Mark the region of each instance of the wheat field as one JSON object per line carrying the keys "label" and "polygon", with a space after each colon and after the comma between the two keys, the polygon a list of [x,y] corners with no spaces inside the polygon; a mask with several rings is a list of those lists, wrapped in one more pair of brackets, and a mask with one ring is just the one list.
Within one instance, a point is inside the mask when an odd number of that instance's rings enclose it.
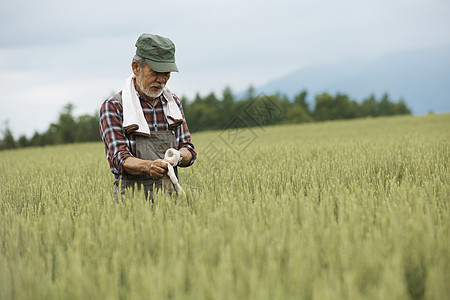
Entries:
{"label": "wheat field", "polygon": [[199,155],[194,166],[179,170],[180,182],[188,196],[175,199],[159,193],[151,204],[142,194],[126,195],[118,205],[112,199],[113,176],[109,171],[102,143],[66,145],[0,152],[0,299],[447,299],[450,294],[450,186],[449,162],[450,144],[450,114],[397,117],[266,127],[243,128],[193,134],[193,140]]}

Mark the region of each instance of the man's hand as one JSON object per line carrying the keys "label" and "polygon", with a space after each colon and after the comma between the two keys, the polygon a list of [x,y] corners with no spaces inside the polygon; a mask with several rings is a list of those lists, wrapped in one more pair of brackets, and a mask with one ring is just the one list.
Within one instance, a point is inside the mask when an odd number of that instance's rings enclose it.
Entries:
{"label": "man's hand", "polygon": [[188,166],[192,158],[192,154],[191,153],[188,149],[183,147],[178,150],[181,152],[182,156],[182,160],[179,166],[183,167]]}
{"label": "man's hand", "polygon": [[167,160],[160,159],[156,159],[158,160],[150,161],[150,166],[148,171],[146,172],[154,179],[161,179],[167,172],[167,163],[171,163],[169,164],[173,165],[173,163]]}
{"label": "man's hand", "polygon": [[143,160],[138,158],[132,157],[127,157],[124,162],[123,167],[126,172],[130,174],[135,175],[149,174],[154,180],[160,179],[166,174],[167,170],[167,163],[173,164],[166,160],[161,159],[157,159],[153,161],[149,160]]}

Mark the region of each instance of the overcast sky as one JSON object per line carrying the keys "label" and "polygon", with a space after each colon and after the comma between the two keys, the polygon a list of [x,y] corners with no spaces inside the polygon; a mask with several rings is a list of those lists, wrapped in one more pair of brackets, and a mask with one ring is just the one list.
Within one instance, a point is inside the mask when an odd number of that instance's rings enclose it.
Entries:
{"label": "overcast sky", "polygon": [[450,42],[450,1],[446,0],[316,0],[240,1],[230,0],[219,3],[211,1],[150,1],[82,0],[74,1],[52,0],[0,0],[0,87],[2,91],[0,117],[2,129],[5,119],[16,137],[22,134],[30,136],[36,131],[43,132],[56,120],[64,105],[70,102],[75,105],[75,114],[94,113],[106,97],[122,88],[124,81],[131,72],[130,63],[135,51],[135,41],[141,33],[147,32],[169,37],[176,45],[176,60],[180,72],[173,74],[168,84],[176,94],[193,98],[196,92],[205,95],[213,90],[219,97],[225,87],[230,86],[234,92],[245,90],[250,84],[257,86],[305,66],[343,61],[351,57],[374,58],[395,51],[449,46]]}

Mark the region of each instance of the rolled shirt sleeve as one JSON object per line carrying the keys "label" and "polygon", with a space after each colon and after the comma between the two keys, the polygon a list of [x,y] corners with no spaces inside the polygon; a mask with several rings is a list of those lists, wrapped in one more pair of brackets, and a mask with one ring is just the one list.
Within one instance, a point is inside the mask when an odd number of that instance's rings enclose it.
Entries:
{"label": "rolled shirt sleeve", "polygon": [[132,151],[132,141],[127,136],[122,126],[123,120],[122,106],[116,98],[112,97],[104,102],[100,110],[100,132],[105,145],[106,156],[110,166],[111,172],[117,175],[124,173],[123,164],[126,158],[133,156]]}

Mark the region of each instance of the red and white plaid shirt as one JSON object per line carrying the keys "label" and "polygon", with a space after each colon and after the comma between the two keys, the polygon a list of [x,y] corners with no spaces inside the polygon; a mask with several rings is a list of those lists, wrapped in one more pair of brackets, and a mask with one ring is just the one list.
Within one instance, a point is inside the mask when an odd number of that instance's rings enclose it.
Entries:
{"label": "red and white plaid shirt", "polygon": [[[133,135],[128,135],[123,128],[123,109],[117,98],[113,96],[104,101],[100,110],[100,132],[105,145],[105,151],[110,167],[112,173],[120,177],[124,173],[123,164],[125,159],[131,156],[135,157],[136,153],[136,143]],[[155,99],[154,107],[150,103],[143,98],[139,97],[144,116],[150,128],[150,131],[169,131],[169,126],[164,113],[160,95],[160,97]],[[183,147],[187,148],[192,153],[192,158],[189,165],[193,164],[197,156],[195,148],[191,141],[191,137],[184,115],[181,102],[177,96],[173,94],[174,99],[179,107],[183,117],[183,123],[179,126],[173,129],[175,132],[176,141],[179,149]]]}

